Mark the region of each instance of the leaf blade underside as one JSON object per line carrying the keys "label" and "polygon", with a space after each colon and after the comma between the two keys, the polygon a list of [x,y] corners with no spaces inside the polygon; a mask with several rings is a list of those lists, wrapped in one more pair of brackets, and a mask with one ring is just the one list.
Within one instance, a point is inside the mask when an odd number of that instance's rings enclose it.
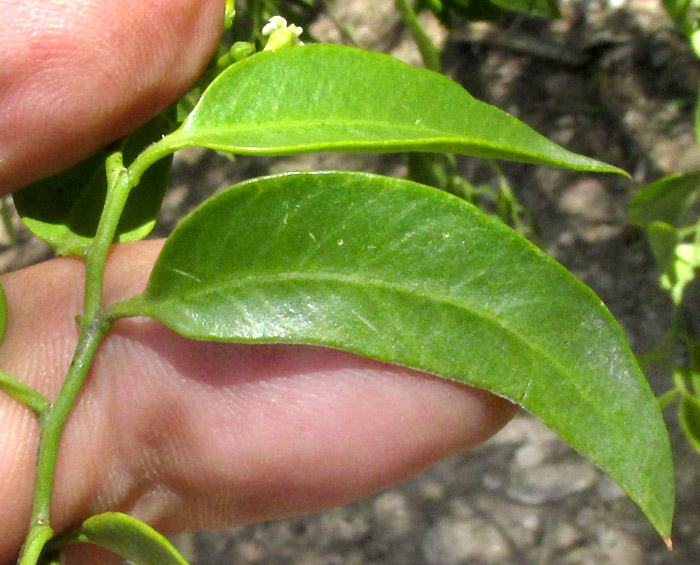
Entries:
{"label": "leaf blade underside", "polygon": [[317,151],[368,152],[435,151],[552,165],[576,169],[627,174],[617,168],[571,152],[555,144],[506,112],[476,99],[458,84],[443,75],[409,65],[387,55],[345,46],[315,44],[274,52],[262,52],[231,66],[212,83],[181,127],[163,142],[174,147],[201,146],[237,153],[278,155]]}
{"label": "leaf blade underside", "polygon": [[174,231],[162,251],[144,294],[109,309],[116,316],[146,315],[157,319],[181,334],[192,338],[253,343],[304,343],[335,347],[389,362],[405,365],[489,390],[521,404],[617,480],[665,537],[669,534],[673,509],[673,472],[667,433],[657,404],[617,323],[596,295],[552,259],[506,227],[458,198],[411,182],[363,173],[292,174],[253,180],[228,190],[199,208]]}

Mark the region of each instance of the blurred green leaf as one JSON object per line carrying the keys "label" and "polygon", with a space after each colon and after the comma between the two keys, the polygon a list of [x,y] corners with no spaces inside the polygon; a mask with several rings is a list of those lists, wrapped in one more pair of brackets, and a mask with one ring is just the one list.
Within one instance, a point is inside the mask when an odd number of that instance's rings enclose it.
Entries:
{"label": "blurred green leaf", "polygon": [[504,9],[519,12],[528,15],[541,17],[551,19],[557,19],[562,17],[558,5],[558,0],[490,0],[496,5]]}
{"label": "blurred green leaf", "polygon": [[6,296],[2,284],[0,284],[0,345],[4,341],[7,325],[7,305]]}
{"label": "blurred green leaf", "polygon": [[682,226],[688,210],[696,199],[700,185],[700,172],[673,174],[641,188],[633,197],[630,208],[630,221],[639,226],[646,227],[653,222],[663,222],[677,228]]}
{"label": "blurred green leaf", "polygon": [[697,12],[697,7],[692,0],[662,0],[663,5],[670,18],[672,19],[680,31],[685,35],[689,37],[698,29]]}
{"label": "blurred green leaf", "polygon": [[700,246],[693,243],[679,243],[674,247],[672,258],[667,267],[660,277],[660,286],[669,292],[672,300],[674,304],[679,305],[682,303],[685,289],[695,278],[697,270],[700,268]]}
{"label": "blurred green leaf", "polygon": [[245,182],[211,199],[186,218],[167,240],[143,294],[108,309],[109,316],[151,316],[189,338],[256,343],[299,343],[324,345],[407,366],[490,390],[524,406],[607,472],[632,496],[662,535],[669,535],[674,501],[674,482],[669,441],[659,408],[616,321],[593,292],[528,241],[457,197],[408,181],[358,173],[286,174]]}
{"label": "blurred green leaf", "polygon": [[445,0],[441,19],[445,20],[448,25],[452,25],[451,17],[452,11],[468,21],[494,21],[500,18],[504,15],[505,11],[494,3],[488,0]]}
{"label": "blurred green leaf", "polygon": [[437,2],[425,0],[429,7],[449,28],[452,24],[452,13],[457,14],[468,21],[496,21],[509,11],[523,14],[551,19],[558,19],[562,17],[558,5],[558,0],[444,0],[444,2]]}
{"label": "blurred green leaf", "polygon": [[682,429],[688,441],[695,451],[700,455],[700,403],[696,397],[691,395],[687,392],[682,394],[679,406],[679,416]]}
{"label": "blurred green leaf", "polygon": [[648,225],[646,231],[648,241],[657,266],[659,274],[665,273],[672,264],[674,258],[675,248],[679,241],[677,230],[667,223],[655,221]]}

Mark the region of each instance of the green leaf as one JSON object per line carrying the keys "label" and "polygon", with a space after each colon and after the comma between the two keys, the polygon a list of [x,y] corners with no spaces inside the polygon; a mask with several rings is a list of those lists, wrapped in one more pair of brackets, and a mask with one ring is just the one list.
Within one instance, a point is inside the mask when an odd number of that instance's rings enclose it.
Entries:
{"label": "green leaf", "polygon": [[663,5],[669,16],[674,22],[681,32],[688,36],[698,29],[698,24],[696,19],[697,15],[697,7],[693,5],[693,0],[662,0]]}
{"label": "green leaf", "polygon": [[253,343],[300,343],[324,345],[415,368],[486,389],[517,402],[548,424],[573,446],[610,474],[635,500],[663,536],[670,532],[674,498],[674,483],[669,440],[657,403],[616,321],[593,292],[527,240],[457,197],[408,181],[357,173],[336,172],[269,177],[243,183],[211,199],[186,218],[167,240],[143,294],[108,309],[109,316],[150,316],[190,338]]}
{"label": "green leaf", "polygon": [[696,397],[692,396],[686,391],[682,393],[681,400],[679,404],[679,416],[682,429],[688,441],[695,451],[700,455],[700,402]]}
{"label": "green leaf", "polygon": [[557,19],[562,17],[561,13],[559,9],[557,0],[490,0],[495,4],[505,9],[518,12],[532,16],[537,16],[552,19]]}
{"label": "green leaf", "polygon": [[664,222],[654,221],[649,224],[646,228],[647,239],[656,263],[659,274],[664,274],[672,265],[674,259],[676,246],[679,242],[678,231],[670,225]]}
{"label": "green leaf", "polygon": [[666,269],[661,276],[659,282],[661,287],[668,291],[674,304],[678,306],[682,303],[685,289],[696,277],[697,270],[700,269],[700,247],[693,243],[678,243],[673,250],[673,255]]}
{"label": "green leaf", "polygon": [[625,173],[614,167],[563,149],[507,113],[475,99],[458,84],[440,74],[410,66],[387,55],[344,46],[330,45],[307,45],[281,51],[259,53],[231,66],[211,84],[182,126],[159,144],[173,149],[194,145],[239,153],[278,155],[322,150],[356,152],[430,151],[460,153],[482,157],[546,164],[584,170]]}
{"label": "green leaf", "polygon": [[504,10],[488,0],[446,0],[444,8],[443,19],[447,24],[451,24],[451,20],[449,11],[452,10],[468,21],[494,21],[500,18],[505,14]]}
{"label": "green leaf", "polygon": [[[95,234],[104,203],[107,187],[105,160],[114,151],[113,147],[104,150],[62,173],[38,182],[12,196],[18,213],[26,225],[35,235],[49,243],[59,255],[84,254],[90,245]],[[116,242],[141,240],[148,235],[153,228],[167,186],[172,156],[168,156],[157,162],[141,178],[140,183],[130,195],[117,230]],[[162,115],[147,123],[123,141],[124,164],[128,165],[145,147],[161,139],[164,133],[170,130],[172,121],[168,115]]]}
{"label": "green leaf", "polygon": [[630,221],[639,226],[646,227],[652,222],[663,222],[675,227],[681,227],[688,210],[697,197],[700,186],[700,171],[698,172],[677,174],[666,177],[644,187],[633,196],[630,208]]}
{"label": "green leaf", "polygon": [[116,512],[108,512],[91,517],[84,521],[78,529],[56,538],[49,544],[53,548],[62,547],[74,543],[88,543],[100,546],[114,552],[137,565],[187,565],[187,562],[172,544],[165,537],[143,522],[131,516]]}

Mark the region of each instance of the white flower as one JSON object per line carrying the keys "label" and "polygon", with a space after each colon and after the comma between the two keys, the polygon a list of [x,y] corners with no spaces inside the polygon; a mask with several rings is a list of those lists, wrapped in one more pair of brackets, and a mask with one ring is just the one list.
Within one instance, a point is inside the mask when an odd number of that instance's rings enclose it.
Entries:
{"label": "white flower", "polygon": [[281,16],[277,15],[270,18],[267,24],[263,27],[262,32],[263,36],[268,36],[278,30],[287,28],[287,22],[285,18]]}
{"label": "white flower", "polygon": [[262,30],[262,34],[269,37],[266,45],[263,50],[277,50],[282,48],[291,47],[304,44],[299,39],[304,29],[291,23],[289,26],[284,16],[272,16]]}

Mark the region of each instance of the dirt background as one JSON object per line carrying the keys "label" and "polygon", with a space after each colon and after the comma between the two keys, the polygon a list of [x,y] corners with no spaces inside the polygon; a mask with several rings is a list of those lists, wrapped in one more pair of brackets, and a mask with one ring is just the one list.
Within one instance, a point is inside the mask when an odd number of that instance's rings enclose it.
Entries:
{"label": "dirt background", "polygon": [[[692,116],[698,84],[698,63],[663,12],[660,0],[563,0],[564,21],[551,22],[515,16],[500,26],[459,23],[448,34],[429,16],[422,20],[442,49],[445,71],[474,95],[512,113],[566,148],[613,163],[631,173],[634,180],[515,164],[503,164],[503,169],[521,202],[531,211],[541,232],[538,243],[597,292],[624,327],[636,352],[648,350],[667,325],[669,307],[666,297],[657,289],[653,263],[642,235],[625,227],[629,197],[641,186],[671,172],[694,170],[700,166]],[[472,565],[697,564],[700,560],[700,458],[682,441],[674,415],[669,414],[676,458],[678,497],[673,550],[670,554],[636,506],[606,476],[576,454],[537,420],[523,414],[485,445],[442,462],[412,480],[350,506],[316,515],[223,531],[181,535],[174,540],[193,564],[337,565],[342,564]],[[181,216],[208,196],[242,178],[279,171],[344,168],[400,175],[405,172],[405,157],[314,155],[283,159],[228,159],[211,152],[192,150],[178,155],[166,204],[155,235],[166,235]],[[417,65],[420,59],[390,0],[334,0],[317,17],[311,29],[321,40],[342,42],[337,23],[346,27],[360,46],[388,52]],[[2,266],[9,271],[50,256],[45,246],[20,232],[21,245],[2,252]],[[481,161],[465,158],[458,162],[467,179],[496,184],[493,170]],[[656,392],[668,389],[668,376],[660,370],[649,376]]]}

